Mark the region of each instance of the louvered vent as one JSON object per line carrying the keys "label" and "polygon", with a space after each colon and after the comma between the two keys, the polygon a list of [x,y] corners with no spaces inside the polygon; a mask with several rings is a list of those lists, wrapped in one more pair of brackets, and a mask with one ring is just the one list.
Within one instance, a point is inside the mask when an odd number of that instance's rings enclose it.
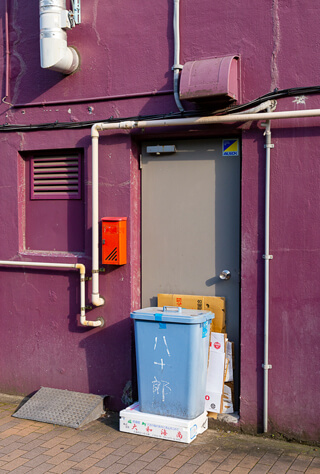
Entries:
{"label": "louvered vent", "polygon": [[35,157],[32,159],[31,174],[31,199],[81,199],[81,165],[80,156],[63,156]]}

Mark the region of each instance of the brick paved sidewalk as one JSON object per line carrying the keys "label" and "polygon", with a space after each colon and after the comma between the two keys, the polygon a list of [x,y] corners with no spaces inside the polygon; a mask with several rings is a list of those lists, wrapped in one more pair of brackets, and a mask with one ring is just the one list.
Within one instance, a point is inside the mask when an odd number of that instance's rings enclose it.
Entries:
{"label": "brick paved sidewalk", "polygon": [[85,473],[95,474],[102,473],[204,473],[225,474],[229,472],[236,474],[252,473],[257,474],[271,473],[276,474],[288,473],[295,474],[303,472],[310,474],[320,474],[320,448],[233,433],[220,432],[209,430],[198,436],[194,442],[188,445],[118,432],[118,415],[111,414],[96,421],[79,430],[10,417],[20,403],[9,401],[0,401],[0,473],[66,473],[70,474]]}

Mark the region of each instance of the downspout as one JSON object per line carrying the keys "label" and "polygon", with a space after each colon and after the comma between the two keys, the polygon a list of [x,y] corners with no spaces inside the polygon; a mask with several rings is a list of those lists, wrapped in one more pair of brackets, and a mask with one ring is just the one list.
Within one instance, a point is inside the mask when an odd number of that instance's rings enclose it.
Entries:
{"label": "downspout", "polygon": [[9,82],[10,74],[9,70],[10,66],[10,62],[9,58],[10,56],[9,35],[9,13],[8,0],[6,0],[5,9],[5,30],[6,50],[6,66],[5,93],[5,97],[3,100],[7,99],[9,96]]}
{"label": "downspout", "polygon": [[184,67],[180,63],[180,23],[179,16],[180,0],[174,0],[173,28],[174,32],[174,64],[172,68],[174,75],[173,81],[174,83],[174,96],[176,104],[180,112],[185,111],[180,101],[179,94],[179,87],[180,71]]}
{"label": "downspout", "polygon": [[[264,362],[262,366],[264,373],[263,420],[263,429],[266,434],[268,431],[268,372],[273,366],[269,364],[269,263],[273,256],[269,254],[270,224],[270,158],[271,150],[274,146],[271,142],[271,128],[270,119],[262,126],[265,126],[265,140],[266,160],[265,183],[265,252],[263,256],[264,260],[264,319]],[[271,111],[269,107],[267,111]]]}
{"label": "downspout", "polygon": [[59,72],[67,75],[75,72],[79,65],[79,56],[76,50],[72,47],[68,47],[66,29],[70,29],[72,25],[70,21],[70,15],[66,8],[66,0],[40,0],[40,45],[41,67]]}
{"label": "downspout", "polygon": [[98,145],[99,137],[98,128],[96,124],[91,127],[92,147],[92,297],[91,301],[94,306],[100,306],[104,304],[104,298],[100,297],[99,292],[99,183],[98,160]]}
{"label": "downspout", "polygon": [[95,321],[89,321],[86,319],[85,308],[85,272],[86,270],[84,264],[70,264],[56,263],[34,262],[8,261],[4,260],[0,260],[0,266],[5,266],[28,267],[47,268],[68,269],[70,270],[75,269],[80,271],[80,321],[81,325],[85,326],[96,327],[103,326],[104,322],[102,318],[99,318]]}

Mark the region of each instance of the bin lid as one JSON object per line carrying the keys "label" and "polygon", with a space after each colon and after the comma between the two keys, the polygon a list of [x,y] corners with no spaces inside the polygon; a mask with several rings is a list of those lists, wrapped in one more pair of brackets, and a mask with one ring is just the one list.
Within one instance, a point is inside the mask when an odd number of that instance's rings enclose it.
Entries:
{"label": "bin lid", "polygon": [[186,324],[196,324],[211,320],[214,318],[214,314],[211,312],[198,310],[186,309],[180,307],[168,306],[162,307],[150,307],[137,310],[131,313],[131,318],[138,320],[144,320],[160,322],[172,322]]}

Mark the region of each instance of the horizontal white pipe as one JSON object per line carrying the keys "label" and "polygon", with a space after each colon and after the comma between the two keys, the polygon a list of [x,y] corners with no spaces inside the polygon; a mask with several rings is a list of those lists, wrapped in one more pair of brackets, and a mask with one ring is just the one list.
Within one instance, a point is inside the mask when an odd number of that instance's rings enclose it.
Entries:
{"label": "horizontal white pipe", "polygon": [[162,127],[190,125],[206,125],[222,123],[244,122],[265,120],[286,119],[294,118],[315,117],[320,116],[320,109],[313,109],[309,110],[288,111],[278,112],[270,112],[235,114],[216,116],[194,117],[175,119],[165,119],[150,121],[127,121],[112,123],[99,123],[92,126],[96,130],[131,129],[136,128]]}
{"label": "horizontal white pipe", "polygon": [[77,269],[77,264],[69,264],[57,263],[35,262],[29,262],[5,260],[0,260],[0,266],[11,266],[26,267],[30,266],[31,267],[41,267],[56,268]]}
{"label": "horizontal white pipe", "polygon": [[48,268],[71,269],[80,270],[80,323],[85,326],[97,327],[103,325],[103,319],[98,319],[95,321],[90,321],[86,320],[85,309],[85,272],[86,270],[84,264],[73,264],[57,263],[35,262],[29,262],[0,260],[0,266],[6,266],[27,267]]}
{"label": "horizontal white pipe", "polygon": [[92,289],[93,287],[92,301],[94,305],[99,306],[103,304],[104,300],[99,293],[99,215],[98,200],[99,194],[98,187],[99,183],[98,172],[98,149],[99,131],[103,131],[121,129],[126,129],[158,127],[198,125],[206,125],[222,123],[244,122],[265,120],[284,119],[310,117],[315,117],[320,116],[320,109],[314,109],[312,110],[306,110],[278,112],[244,113],[216,116],[199,117],[142,121],[126,121],[110,123],[96,123],[91,127],[92,147],[92,273]]}

